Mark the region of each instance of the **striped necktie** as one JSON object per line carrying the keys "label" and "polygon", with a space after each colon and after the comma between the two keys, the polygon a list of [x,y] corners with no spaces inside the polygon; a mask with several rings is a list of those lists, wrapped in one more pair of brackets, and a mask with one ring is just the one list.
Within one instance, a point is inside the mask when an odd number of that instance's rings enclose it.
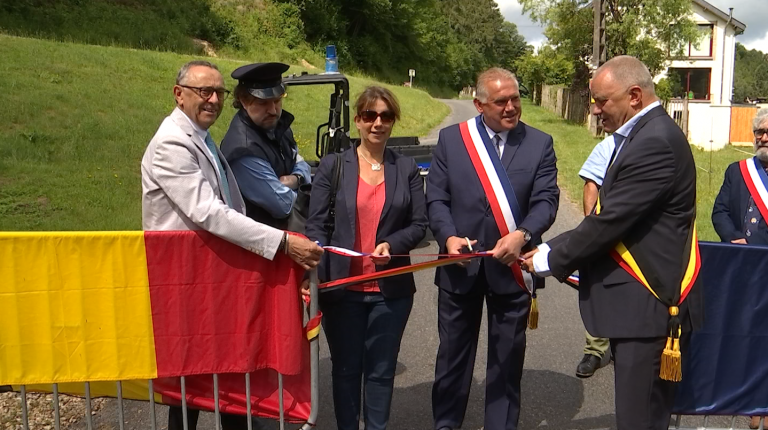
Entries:
{"label": "striped necktie", "polygon": [[231,196],[229,188],[228,180],[219,156],[216,145],[211,136],[209,132],[206,136],[205,141],[206,145],[210,151],[215,162],[218,168],[219,177],[220,181],[220,187],[225,197],[225,203],[232,207],[233,207]]}

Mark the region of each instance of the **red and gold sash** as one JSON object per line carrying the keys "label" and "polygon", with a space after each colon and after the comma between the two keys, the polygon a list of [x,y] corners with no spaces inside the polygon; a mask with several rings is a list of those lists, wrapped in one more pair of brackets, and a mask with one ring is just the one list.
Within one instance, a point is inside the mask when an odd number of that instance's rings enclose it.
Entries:
{"label": "red and gold sash", "polygon": [[[632,254],[623,242],[619,242],[611,252],[611,256],[622,268],[639,282],[655,297],[669,307],[670,321],[670,332],[665,349],[662,356],[661,375],[662,379],[676,382],[680,381],[682,376],[680,356],[679,341],[681,326],[678,318],[679,310],[678,306],[683,303],[697,279],[701,264],[697,236],[696,221],[694,217],[690,238],[690,251],[687,264],[680,285],[680,295],[677,303],[665,303],[650,284]],[[601,205],[599,195],[595,209],[595,215],[599,215],[601,211]]]}

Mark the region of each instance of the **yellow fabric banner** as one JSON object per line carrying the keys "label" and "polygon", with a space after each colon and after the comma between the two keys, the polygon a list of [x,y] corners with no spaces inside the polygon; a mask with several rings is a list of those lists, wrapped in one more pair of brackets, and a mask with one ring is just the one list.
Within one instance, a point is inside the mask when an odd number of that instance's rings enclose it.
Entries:
{"label": "yellow fabric banner", "polygon": [[114,379],[115,374],[123,375],[125,379],[151,379],[157,377],[157,371],[144,237],[144,231],[131,232],[80,232],[0,233],[0,307],[3,311],[3,326],[0,330],[0,384],[45,384],[55,382],[97,381]]}

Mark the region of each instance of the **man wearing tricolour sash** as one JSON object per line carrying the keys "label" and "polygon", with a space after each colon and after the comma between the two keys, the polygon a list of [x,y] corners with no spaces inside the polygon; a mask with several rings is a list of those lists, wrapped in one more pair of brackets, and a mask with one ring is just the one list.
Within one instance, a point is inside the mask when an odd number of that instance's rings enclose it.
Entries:
{"label": "man wearing tricolour sash", "polygon": [[[712,213],[713,225],[722,242],[768,246],[768,171],[768,108],[763,108],[758,112],[753,120],[752,128],[755,139],[754,143],[755,157],[732,163],[726,170],[723,184],[715,201]],[[752,416],[749,428],[756,429],[760,427],[761,416]],[[763,429],[768,425],[768,418],[763,421]]]}
{"label": "man wearing tricolour sash", "polygon": [[518,83],[513,73],[495,67],[478,76],[476,107],[481,115],[468,121],[441,130],[427,180],[427,198],[430,227],[443,253],[459,254],[463,251],[489,251],[490,256],[473,260],[464,266],[452,265],[437,269],[435,282],[438,287],[438,323],[440,344],[437,356],[432,401],[435,430],[455,429],[461,426],[467,407],[484,301],[488,312],[488,355],[485,400],[484,430],[508,430],[517,428],[520,403],[520,383],[524,361],[527,324],[535,325],[535,289],[543,285],[543,280],[532,278],[515,264],[522,250],[531,248],[542,241],[540,237],[554,222],[559,200],[556,163],[552,137],[520,121],[521,105]]}
{"label": "man wearing tricolour sash", "polygon": [[715,229],[722,241],[742,244],[763,245],[768,245],[768,176],[766,170],[768,163],[768,108],[764,108],[758,112],[753,122],[755,157],[732,163],[726,170],[723,184],[714,204],[712,215],[712,221]]}
{"label": "man wearing tricolour sash", "polygon": [[554,238],[524,256],[526,269],[542,276],[550,274],[562,282],[577,269],[580,273],[579,298],[582,317],[587,330],[594,336],[608,337],[614,359],[616,420],[618,430],[668,430],[677,381],[681,378],[682,363],[691,331],[702,324],[702,306],[700,290],[696,284],[699,265],[695,226],[696,212],[696,167],[685,135],[661,106],[655,94],[653,80],[646,66],[634,57],[620,56],[608,61],[596,71],[591,84],[595,114],[601,118],[605,131],[613,133],[615,147],[599,193],[595,212],[584,219],[577,228]]}

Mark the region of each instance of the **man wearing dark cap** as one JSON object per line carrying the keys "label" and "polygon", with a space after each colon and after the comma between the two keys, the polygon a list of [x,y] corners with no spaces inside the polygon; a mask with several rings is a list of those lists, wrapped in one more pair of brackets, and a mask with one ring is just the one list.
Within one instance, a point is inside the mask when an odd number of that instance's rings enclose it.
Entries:
{"label": "man wearing dark cap", "polygon": [[310,168],[300,155],[290,126],[294,119],[294,115],[282,110],[282,100],[285,94],[285,87],[282,82],[282,75],[290,66],[280,63],[257,63],[240,67],[230,75],[239,82],[235,89],[234,107],[238,109],[222,142],[221,149],[230,164],[246,203],[246,214],[255,220],[279,228],[288,229],[288,220],[297,197],[297,191],[301,185],[310,182]]}

